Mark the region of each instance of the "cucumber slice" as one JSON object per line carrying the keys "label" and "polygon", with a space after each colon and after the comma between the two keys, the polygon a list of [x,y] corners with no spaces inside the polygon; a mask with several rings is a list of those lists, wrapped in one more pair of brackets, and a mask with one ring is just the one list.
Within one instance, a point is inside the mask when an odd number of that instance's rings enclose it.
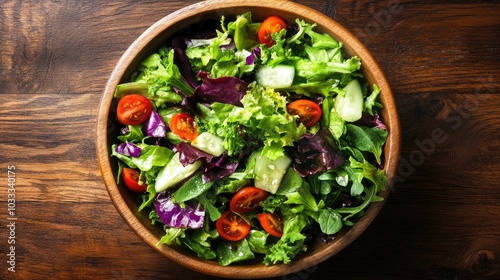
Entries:
{"label": "cucumber slice", "polygon": [[281,184],[282,180],[288,169],[291,163],[291,159],[286,156],[280,157],[274,160],[270,160],[270,159],[264,156],[259,155],[256,160],[254,172],[255,177],[254,180],[255,187],[262,189],[271,193],[275,194]]}
{"label": "cucumber slice", "polygon": [[192,175],[197,169],[201,167],[201,162],[197,161],[192,164],[186,165],[188,166],[183,166],[179,159],[179,155],[177,152],[166,165],[160,170],[155,183],[155,189],[157,193],[161,192],[173,186]]}
{"label": "cucumber slice", "polygon": [[295,73],[295,67],[288,65],[278,65],[273,67],[265,65],[258,69],[256,73],[256,80],[258,84],[264,87],[275,88],[275,89],[282,88],[286,88],[292,85]]}
{"label": "cucumber slice", "polygon": [[347,84],[343,89],[345,92],[345,96],[338,95],[335,100],[334,107],[337,112],[345,121],[352,122],[356,121],[360,119],[362,115],[363,105],[363,95],[360,83],[355,79]]}
{"label": "cucumber slice", "polygon": [[199,134],[191,143],[192,146],[198,149],[214,156],[219,156],[223,154],[225,150],[225,149],[222,144],[223,144],[223,139],[220,137],[213,134],[206,132],[202,132],[204,133]]}

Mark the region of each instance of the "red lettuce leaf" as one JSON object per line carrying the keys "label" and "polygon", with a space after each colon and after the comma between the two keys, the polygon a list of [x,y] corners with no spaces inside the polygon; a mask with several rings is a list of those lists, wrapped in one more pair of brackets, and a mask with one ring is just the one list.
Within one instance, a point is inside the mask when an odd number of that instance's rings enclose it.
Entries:
{"label": "red lettuce leaf", "polygon": [[293,159],[293,168],[302,176],[312,175],[318,172],[324,172],[335,169],[342,165],[344,162],[344,158],[332,135],[328,129],[324,128],[319,131],[315,134],[306,134],[297,140],[294,147],[287,147],[287,153],[289,153]]}

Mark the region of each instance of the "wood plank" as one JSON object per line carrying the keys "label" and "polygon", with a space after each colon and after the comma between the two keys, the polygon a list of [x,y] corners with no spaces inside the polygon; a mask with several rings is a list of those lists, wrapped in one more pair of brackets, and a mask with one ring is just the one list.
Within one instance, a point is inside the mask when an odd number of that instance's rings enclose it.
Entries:
{"label": "wood plank", "polygon": [[[272,279],[456,279],[500,279],[499,169],[500,131],[499,113],[500,103],[500,55],[500,6],[497,1],[433,1],[391,0],[387,1],[303,0],[297,2],[321,11],[351,30],[370,50],[386,72],[395,95],[403,129],[403,141],[399,180],[379,216],[359,238],[337,255],[318,265],[297,273]],[[8,272],[2,258],[0,279],[216,279],[178,266],[149,247],[127,226],[112,204],[102,181],[95,154],[95,120],[102,90],[114,66],[127,47],[154,22],[182,7],[199,2],[195,0],[181,1],[94,1],[90,0],[38,1],[2,0],[0,12],[0,136],[0,186],[5,187],[7,165],[16,165],[16,274]],[[5,188],[0,189],[0,216],[6,225],[7,205]],[[3,255],[8,252],[8,230],[0,231],[0,248]]]}

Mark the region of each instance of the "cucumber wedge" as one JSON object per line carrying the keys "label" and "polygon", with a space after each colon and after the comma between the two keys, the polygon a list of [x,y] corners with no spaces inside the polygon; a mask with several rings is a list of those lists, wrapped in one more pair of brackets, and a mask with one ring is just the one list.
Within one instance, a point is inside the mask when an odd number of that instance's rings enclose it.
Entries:
{"label": "cucumber wedge", "polygon": [[258,84],[264,87],[279,89],[280,88],[286,88],[291,86],[293,82],[295,74],[295,67],[288,65],[278,65],[273,67],[265,65],[258,69],[256,73],[256,80]]}
{"label": "cucumber wedge", "polygon": [[191,143],[192,146],[198,149],[214,156],[219,156],[223,154],[225,150],[225,149],[222,144],[224,140],[220,137],[213,134],[206,132],[202,132],[204,133],[199,134]]}
{"label": "cucumber wedge", "polygon": [[334,107],[336,111],[345,121],[352,122],[359,120],[361,118],[362,114],[364,100],[363,99],[363,95],[360,83],[355,79],[351,81],[343,88],[345,92],[345,96],[338,95],[335,100]]}
{"label": "cucumber wedge", "polygon": [[157,193],[161,192],[169,188],[174,186],[183,180],[187,178],[192,175],[195,171],[201,167],[201,162],[197,161],[192,164],[186,165],[188,166],[183,166],[179,159],[179,155],[177,152],[166,165],[160,171],[156,179],[155,185],[155,189]]}
{"label": "cucumber wedge", "polygon": [[274,160],[270,160],[270,159],[264,156],[259,155],[256,160],[254,171],[254,181],[255,187],[259,188],[268,192],[275,194],[281,184],[282,180],[288,169],[291,163],[291,159],[286,156],[280,157]]}

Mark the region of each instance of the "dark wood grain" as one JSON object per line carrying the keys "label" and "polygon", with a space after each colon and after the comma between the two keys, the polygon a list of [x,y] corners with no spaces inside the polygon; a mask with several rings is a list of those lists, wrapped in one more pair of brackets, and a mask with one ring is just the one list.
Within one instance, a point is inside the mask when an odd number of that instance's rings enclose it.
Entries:
{"label": "dark wood grain", "polygon": [[[351,30],[371,51],[386,73],[396,97],[403,133],[403,149],[397,183],[392,194],[379,215],[362,236],[340,253],[327,261],[304,271],[275,279],[500,279],[500,70],[500,1],[339,1],[305,0],[298,2],[323,12]],[[146,28],[167,14],[198,1],[75,1],[29,1],[12,0],[0,2],[0,225],[1,279],[215,279],[175,265],[144,243],[129,229],[112,205],[101,178],[95,154],[95,120],[98,104],[107,79],[122,53]],[[16,166],[16,273],[8,272],[7,168],[10,164]]]}

